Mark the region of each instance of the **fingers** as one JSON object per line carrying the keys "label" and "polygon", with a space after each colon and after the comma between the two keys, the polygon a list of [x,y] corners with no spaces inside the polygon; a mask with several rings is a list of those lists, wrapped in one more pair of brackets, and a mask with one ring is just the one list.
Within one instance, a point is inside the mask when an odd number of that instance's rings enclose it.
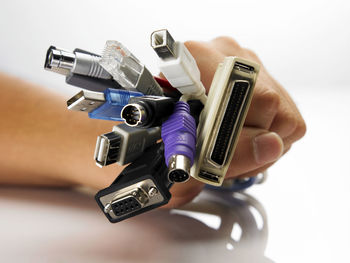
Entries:
{"label": "fingers", "polygon": [[293,100],[280,84],[270,76],[255,53],[247,49],[243,48],[234,40],[228,37],[220,37],[208,42],[198,42],[194,41],[186,42],[186,45],[196,60],[201,72],[201,79],[208,92],[210,86],[218,64],[227,56],[237,56],[255,61],[261,65],[260,72],[255,88],[251,105],[249,109],[238,145],[231,164],[227,174],[227,178],[241,176],[253,176],[265,170],[275,162],[293,143],[301,138],[306,133],[306,128],[305,123]]}
{"label": "fingers", "polygon": [[238,142],[233,159],[227,173],[226,177],[229,178],[237,177],[237,176],[257,169],[265,165],[273,162],[280,158],[283,153],[284,146],[281,138],[275,133],[266,131],[266,130],[248,127],[244,127]]}
{"label": "fingers", "polygon": [[212,40],[209,44],[213,49],[225,56],[238,56],[255,61],[261,65],[260,73],[258,79],[254,92],[251,105],[246,120],[245,125],[266,129],[268,129],[279,134],[285,143],[289,145],[303,137],[306,131],[306,126],[304,121],[294,102],[284,88],[270,76],[255,53],[252,51],[241,47],[236,41],[229,37],[219,37]]}
{"label": "fingers", "polygon": [[267,89],[261,88],[257,86],[254,92],[249,110],[245,121],[245,125],[248,126],[269,130],[270,127],[274,120],[280,106],[280,99],[278,93],[277,93],[271,89]]}
{"label": "fingers", "polygon": [[248,49],[242,48],[238,43],[238,42],[231,38],[226,36],[222,36],[216,38],[209,42],[209,45],[212,45],[213,47],[214,48],[225,56],[237,56],[251,60],[257,62],[258,64],[262,64],[260,60],[256,54],[252,51]]}
{"label": "fingers", "polygon": [[[239,175],[239,178],[244,178],[256,176],[260,173],[264,172],[276,162],[271,162],[273,163],[269,163],[252,171],[242,174]],[[286,148],[285,148],[283,152],[283,155],[290,150],[291,146],[290,146]]]}

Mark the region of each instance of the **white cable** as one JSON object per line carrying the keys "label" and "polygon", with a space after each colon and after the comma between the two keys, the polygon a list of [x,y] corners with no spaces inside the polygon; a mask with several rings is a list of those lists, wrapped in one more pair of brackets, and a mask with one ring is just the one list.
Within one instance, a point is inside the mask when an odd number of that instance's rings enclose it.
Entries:
{"label": "white cable", "polygon": [[200,79],[200,72],[195,60],[185,45],[181,42],[175,42],[172,37],[166,29],[153,32],[151,36],[151,45],[158,55],[160,59],[159,62],[159,68],[160,70],[172,86],[180,91],[183,95],[190,95],[191,99],[198,99],[205,105],[207,98],[205,94],[205,89]]}

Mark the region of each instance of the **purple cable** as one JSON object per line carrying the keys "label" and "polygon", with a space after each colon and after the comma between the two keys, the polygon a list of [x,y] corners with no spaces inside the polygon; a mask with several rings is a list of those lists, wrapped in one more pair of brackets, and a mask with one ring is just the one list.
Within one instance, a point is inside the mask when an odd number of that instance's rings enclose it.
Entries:
{"label": "purple cable", "polygon": [[169,169],[169,179],[173,182],[183,182],[189,179],[190,169],[194,161],[196,141],[196,128],[195,119],[190,114],[190,107],[186,102],[178,101],[175,105],[174,111],[167,121],[162,124],[162,137],[165,148],[165,157],[166,163]]}

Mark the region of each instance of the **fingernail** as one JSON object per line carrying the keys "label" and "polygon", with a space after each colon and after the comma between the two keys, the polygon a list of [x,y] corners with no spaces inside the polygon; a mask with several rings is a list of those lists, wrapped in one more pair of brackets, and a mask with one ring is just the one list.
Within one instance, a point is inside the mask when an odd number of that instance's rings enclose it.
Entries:
{"label": "fingernail", "polygon": [[279,135],[273,132],[269,132],[269,133],[260,134],[254,138],[253,146],[254,148],[254,153],[256,161],[259,164],[265,164],[270,163],[277,160],[283,153],[283,142]]}

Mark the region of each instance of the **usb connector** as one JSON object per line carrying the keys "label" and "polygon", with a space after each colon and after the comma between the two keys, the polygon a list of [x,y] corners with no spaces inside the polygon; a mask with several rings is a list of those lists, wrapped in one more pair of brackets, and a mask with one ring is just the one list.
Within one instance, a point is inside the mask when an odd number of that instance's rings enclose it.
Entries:
{"label": "usb connector", "polygon": [[157,54],[159,58],[164,59],[172,58],[176,58],[177,55],[175,49],[176,46],[173,38],[167,30],[159,30],[152,33],[151,38],[151,45]]}
{"label": "usb connector", "polygon": [[157,127],[146,129],[133,128],[125,124],[121,124],[113,127],[113,132],[105,134],[99,136],[97,140],[95,151],[95,157],[96,165],[100,167],[115,163],[120,165],[124,165],[134,161],[142,155],[147,148],[155,144],[161,137],[161,131],[160,127]]}
{"label": "usb connector", "polygon": [[108,120],[117,121],[121,121],[123,120],[120,115],[122,109],[128,102],[131,97],[143,96],[142,93],[123,90],[111,89],[107,89],[103,92],[95,92],[82,90],[77,94],[67,101],[67,108],[70,110],[79,111],[88,113],[90,118]]}
{"label": "usb connector", "polygon": [[204,105],[207,98],[205,93],[205,89],[200,79],[200,72],[195,60],[184,44],[180,42],[175,42],[169,32],[165,29],[153,32],[151,36],[151,45],[160,59],[159,62],[159,66],[160,70],[173,87],[179,90],[183,95],[181,100],[188,101],[186,100],[195,99],[200,100]]}
{"label": "usb connector", "polygon": [[84,91],[82,90],[70,99],[67,102],[67,107],[69,110],[80,111],[89,113],[91,112],[105,103],[105,98],[104,93],[88,91]]}

